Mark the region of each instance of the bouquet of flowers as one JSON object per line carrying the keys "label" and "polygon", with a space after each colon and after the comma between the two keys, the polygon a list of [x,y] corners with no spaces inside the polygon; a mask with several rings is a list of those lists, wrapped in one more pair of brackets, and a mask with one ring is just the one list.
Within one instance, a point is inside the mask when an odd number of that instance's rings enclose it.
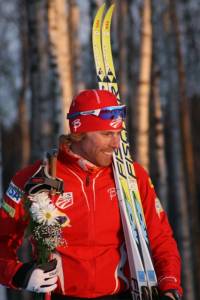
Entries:
{"label": "bouquet of flowers", "polygon": [[[67,222],[69,227],[69,221],[68,217],[60,212],[55,206],[52,202],[47,192],[36,193],[34,196],[28,196],[25,202],[25,208],[30,217],[30,221],[27,230],[27,237],[31,237],[36,245],[37,255],[37,260],[38,264],[47,262],[56,248],[56,247],[61,246],[65,246],[66,242],[62,236],[62,225]],[[40,298],[38,294],[37,299],[42,299]]]}

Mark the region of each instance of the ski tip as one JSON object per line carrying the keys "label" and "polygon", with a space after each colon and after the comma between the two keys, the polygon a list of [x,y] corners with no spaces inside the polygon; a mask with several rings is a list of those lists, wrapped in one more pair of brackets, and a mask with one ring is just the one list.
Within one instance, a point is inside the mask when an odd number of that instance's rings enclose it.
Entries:
{"label": "ski tip", "polygon": [[99,11],[101,9],[105,9],[106,3],[104,3],[100,6]]}
{"label": "ski tip", "polygon": [[94,19],[93,27],[96,28],[94,27],[98,27],[101,25],[99,25],[101,22],[102,18],[105,8],[106,4],[104,2],[99,8],[97,11],[97,12]]}
{"label": "ski tip", "polygon": [[115,4],[112,4],[108,9],[105,15],[102,27],[103,27],[103,29],[106,33],[110,32],[110,29],[112,17],[115,6]]}
{"label": "ski tip", "polygon": [[115,4],[112,4],[108,9],[106,15],[111,15],[111,17],[115,8]]}

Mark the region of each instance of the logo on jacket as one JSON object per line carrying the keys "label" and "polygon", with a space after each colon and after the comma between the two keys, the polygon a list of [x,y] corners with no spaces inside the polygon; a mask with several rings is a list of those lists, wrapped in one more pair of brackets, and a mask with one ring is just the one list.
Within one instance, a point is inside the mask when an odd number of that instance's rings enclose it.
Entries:
{"label": "logo on jacket", "polygon": [[116,189],[114,188],[110,188],[106,191],[109,193],[110,199],[111,200],[116,197]]}
{"label": "logo on jacket", "polygon": [[161,212],[163,212],[163,208],[160,201],[158,197],[156,197],[155,200],[155,208],[158,216],[160,217]]}
{"label": "logo on jacket", "polygon": [[57,207],[61,209],[65,209],[73,204],[73,193],[71,192],[66,192],[64,193],[58,197],[58,198],[55,204],[56,204]]}
{"label": "logo on jacket", "polygon": [[2,201],[0,207],[13,218],[15,214],[15,209],[3,200]]}
{"label": "logo on jacket", "polygon": [[6,195],[12,200],[16,203],[19,203],[24,193],[23,191],[12,182],[11,182],[9,186],[8,187],[7,192],[6,190]]}

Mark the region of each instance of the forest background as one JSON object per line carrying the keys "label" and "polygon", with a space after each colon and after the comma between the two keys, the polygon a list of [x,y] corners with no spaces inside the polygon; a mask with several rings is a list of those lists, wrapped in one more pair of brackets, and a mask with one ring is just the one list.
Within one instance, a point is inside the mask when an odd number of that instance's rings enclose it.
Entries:
{"label": "forest background", "polygon": [[[115,3],[111,34],[114,61],[122,102],[127,104],[128,108],[127,126],[133,159],[138,161],[149,171],[158,195],[169,216],[182,257],[182,279],[184,291],[184,300],[193,300],[200,299],[200,232],[199,219],[200,191],[200,139],[198,138],[200,130],[200,81],[200,24],[199,20],[200,10],[200,0],[117,0],[115,1],[105,1],[108,9],[111,3]],[[1,166],[0,171],[1,195],[5,191],[10,179],[16,171],[38,158],[43,157],[45,151],[57,146],[59,134],[68,132],[66,116],[73,95],[86,88],[97,88],[97,82],[92,51],[91,32],[94,16],[103,0],[0,0],[0,146]],[[7,290],[1,286],[0,291],[0,300],[26,299],[32,299],[32,293]],[[21,253],[22,257],[27,256],[23,247]]]}

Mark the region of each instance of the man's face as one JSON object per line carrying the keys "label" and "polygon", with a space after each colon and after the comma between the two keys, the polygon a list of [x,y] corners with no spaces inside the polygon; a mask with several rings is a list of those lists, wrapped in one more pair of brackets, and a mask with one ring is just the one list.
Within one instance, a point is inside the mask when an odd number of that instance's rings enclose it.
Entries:
{"label": "man's face", "polygon": [[120,137],[121,129],[118,130],[100,131],[86,133],[86,136],[80,141],[75,149],[71,148],[76,151],[75,152],[94,164],[98,166],[100,166],[104,167],[108,166],[112,163],[112,159],[113,151],[119,147],[120,141]]}

